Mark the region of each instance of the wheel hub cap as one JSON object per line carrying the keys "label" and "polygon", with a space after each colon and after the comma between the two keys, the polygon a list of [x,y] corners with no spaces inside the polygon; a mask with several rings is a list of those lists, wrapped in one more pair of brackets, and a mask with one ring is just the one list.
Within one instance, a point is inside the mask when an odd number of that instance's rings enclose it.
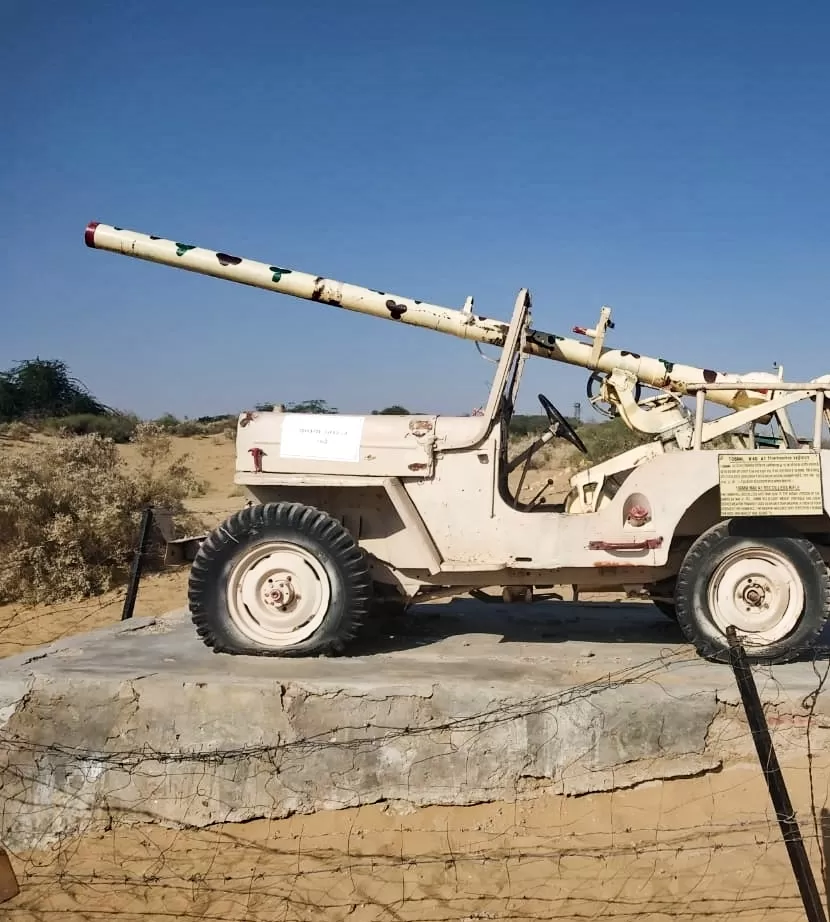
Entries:
{"label": "wheel hub cap", "polygon": [[708,590],[708,604],[714,622],[722,632],[733,624],[743,641],[753,644],[766,645],[781,640],[794,629],[804,608],[805,600],[803,586],[797,572],[787,557],[774,549],[754,548],[740,551],[723,560],[713,573]]}
{"label": "wheel hub cap", "polygon": [[235,627],[256,643],[274,647],[292,646],[310,637],[322,623],[331,601],[331,586],[325,570],[319,561],[305,548],[285,542],[269,542],[250,549],[238,562],[230,575],[227,598],[230,617]]}
{"label": "wheel hub cap", "polygon": [[263,592],[263,602],[276,608],[284,611],[297,597],[291,582],[291,577],[288,573],[278,578],[268,577],[266,585]]}

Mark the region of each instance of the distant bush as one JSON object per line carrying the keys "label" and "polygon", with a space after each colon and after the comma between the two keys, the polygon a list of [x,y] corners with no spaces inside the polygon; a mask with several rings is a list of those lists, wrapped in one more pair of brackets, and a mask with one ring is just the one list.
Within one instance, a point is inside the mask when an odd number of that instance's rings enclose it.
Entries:
{"label": "distant bush", "polygon": [[400,405],[392,405],[379,410],[373,410],[371,415],[412,415],[408,409]]}
{"label": "distant bush", "polygon": [[[521,437],[531,435],[537,436],[541,434],[550,427],[550,423],[546,415],[522,414],[517,414],[511,418],[509,429],[510,437]],[[580,425],[580,422],[574,418],[565,416],[566,421],[575,429]]]}
{"label": "distant bush", "polygon": [[107,415],[87,414],[77,414],[68,416],[47,418],[39,422],[40,428],[44,431],[67,435],[87,435],[94,434],[110,439],[117,443],[126,443],[132,438],[140,421],[138,417],[132,414],[111,413]]}
{"label": "distant bush", "polygon": [[[170,436],[154,424],[139,423],[132,439],[139,449],[140,463],[137,470],[128,471],[114,442],[95,433],[58,441],[24,456],[0,456],[0,602],[50,603],[97,594],[121,583],[129,571],[142,507],[149,503],[170,511],[180,531],[200,527],[186,512],[183,501],[190,495],[198,495],[204,490],[187,465],[187,456],[172,457]],[[150,566],[160,545],[155,539],[151,547]]]}
{"label": "distant bush", "polygon": [[[534,452],[527,462],[523,462],[516,470],[521,471],[526,466],[529,471],[543,468],[551,462],[554,449],[559,441],[554,439]],[[526,435],[511,436],[510,445],[510,457],[515,458],[528,448],[537,440],[539,434],[531,432]]]}
{"label": "distant bush", "polygon": [[206,426],[194,420],[186,420],[177,424],[172,431],[176,436],[183,437],[205,436],[209,434]]}
{"label": "distant bush", "polygon": [[159,428],[167,432],[173,432],[181,424],[177,417],[167,412],[157,419],[153,421]]}
{"label": "distant bush", "polygon": [[180,420],[172,414],[167,413],[152,422],[167,433],[180,437],[205,437],[213,435],[223,435],[230,427],[235,432],[237,417],[229,415],[200,417],[195,419]]}
{"label": "distant bush", "polygon": [[276,402],[264,402],[256,404],[254,408],[257,412],[272,412],[277,406],[282,407],[282,412],[289,412],[311,414],[334,414],[338,413],[337,408],[330,406],[326,400],[320,399],[312,399],[299,402],[290,402],[286,404],[280,404]]}
{"label": "distant bush", "polygon": [[0,438],[17,441],[24,441],[30,439],[35,430],[32,426],[20,421],[13,421],[15,422],[0,423]]}
{"label": "distant bush", "polygon": [[238,417],[234,415],[215,417],[207,420],[201,419],[195,421],[201,425],[203,434],[208,435],[226,435],[230,434],[230,438],[235,437]]}
{"label": "distant bush", "polygon": [[515,415],[510,419],[509,431],[510,437],[520,438],[531,435],[537,436],[543,432],[549,425],[547,417],[542,415]]}
{"label": "distant bush", "polygon": [[600,463],[635,447],[653,441],[653,437],[635,432],[629,429],[621,418],[616,418],[606,422],[585,424],[575,429],[588,451],[587,457],[579,453],[577,459],[581,467]]}
{"label": "distant bush", "polygon": [[202,416],[196,418],[196,422],[203,424],[224,424],[232,421],[234,425],[237,418],[235,414],[223,414],[216,416]]}

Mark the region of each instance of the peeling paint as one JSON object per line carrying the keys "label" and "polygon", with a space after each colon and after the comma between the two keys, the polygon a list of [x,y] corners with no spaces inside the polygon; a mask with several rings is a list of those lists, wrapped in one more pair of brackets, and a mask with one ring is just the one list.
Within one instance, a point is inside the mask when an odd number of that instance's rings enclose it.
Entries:
{"label": "peeling paint", "polygon": [[558,340],[564,338],[552,333],[547,333],[536,331],[531,331],[528,337],[529,341],[533,343],[544,347],[553,348]]}
{"label": "peeling paint", "polygon": [[177,242],[176,245],[176,256],[183,256],[186,252],[195,248],[195,245],[189,245]]}
{"label": "peeling paint", "polygon": [[333,295],[326,295],[327,279],[318,276],[315,279],[313,291],[311,297],[313,301],[334,306],[340,306],[342,297],[338,289],[338,293]]}
{"label": "peeling paint", "polygon": [[219,252],[216,255],[219,263],[224,266],[233,265],[238,265],[242,262],[242,258]]}
{"label": "peeling paint", "polygon": [[409,429],[414,433],[418,430],[422,430],[425,432],[430,432],[433,428],[432,422],[428,420],[422,420],[416,419],[409,422]]}

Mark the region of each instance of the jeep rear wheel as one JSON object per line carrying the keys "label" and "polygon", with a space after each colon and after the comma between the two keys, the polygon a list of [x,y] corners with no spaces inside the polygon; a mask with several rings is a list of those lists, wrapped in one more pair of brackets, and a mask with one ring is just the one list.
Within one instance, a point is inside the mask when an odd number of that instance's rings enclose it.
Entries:
{"label": "jeep rear wheel", "polygon": [[288,656],[340,653],[356,634],[370,607],[372,584],[366,558],[349,532],[341,524],[321,510],[295,503],[271,503],[248,507],[226,520],[203,541],[191,567],[188,591],[190,613],[200,638],[216,652],[255,655]]}
{"label": "jeep rear wheel", "polygon": [[723,662],[728,659],[727,627],[733,625],[750,661],[761,663],[783,662],[795,658],[812,644],[821,632],[830,612],[830,574],[820,553],[810,541],[771,521],[749,520],[727,520],[716,525],[698,538],[688,552],[678,575],[675,598],[678,622],[686,637],[705,658]]}

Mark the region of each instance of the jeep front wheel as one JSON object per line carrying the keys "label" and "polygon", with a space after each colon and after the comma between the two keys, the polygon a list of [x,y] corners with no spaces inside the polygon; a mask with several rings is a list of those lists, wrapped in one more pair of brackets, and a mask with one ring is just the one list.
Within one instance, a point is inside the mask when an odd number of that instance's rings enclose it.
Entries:
{"label": "jeep front wheel", "polygon": [[250,506],[226,520],[203,541],[191,567],[188,591],[190,615],[203,642],[218,652],[238,654],[284,656],[331,654],[341,652],[357,632],[370,607],[372,585],[368,565],[354,538],[340,523],[321,510],[295,503],[281,502]]}
{"label": "jeep front wheel", "polygon": [[784,662],[794,658],[811,645],[821,632],[830,612],[830,573],[819,551],[810,541],[770,521],[748,520],[728,520],[715,525],[696,540],[685,557],[677,578],[675,597],[678,624],[702,657],[722,662],[728,659],[727,627],[733,625],[750,661],[760,663]]}

